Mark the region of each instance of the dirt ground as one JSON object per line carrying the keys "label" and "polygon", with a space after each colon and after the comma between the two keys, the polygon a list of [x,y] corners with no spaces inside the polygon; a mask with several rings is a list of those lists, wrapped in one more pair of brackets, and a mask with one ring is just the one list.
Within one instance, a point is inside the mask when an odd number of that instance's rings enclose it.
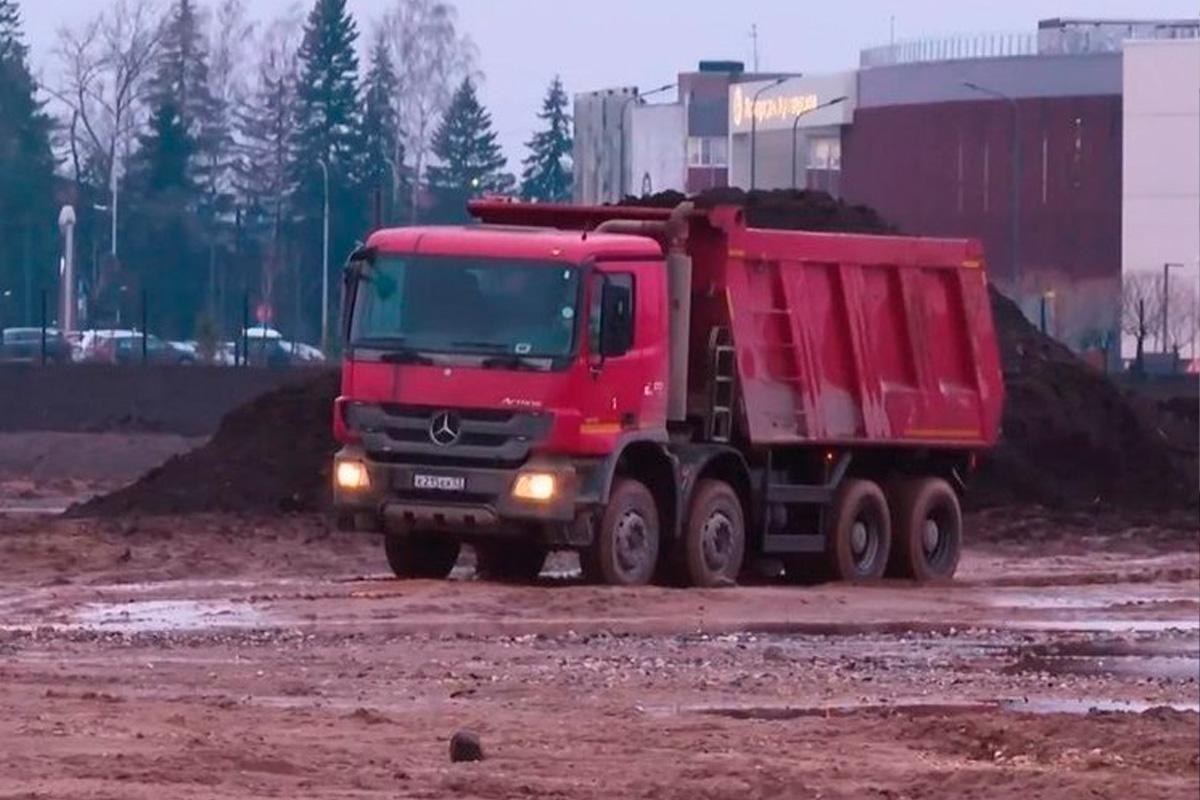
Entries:
{"label": "dirt ground", "polygon": [[[555,558],[536,586],[505,586],[474,581],[469,554],[446,582],[390,581],[376,537],[331,532],[319,516],[240,518],[227,515],[98,520],[9,518],[0,525],[0,797],[57,798],[435,797],[688,798],[1195,798],[1200,789],[1200,555],[1196,530],[1140,521],[993,512],[970,518],[973,542],[954,585],[752,586],[721,590],[615,589],[579,585],[570,558]],[[460,728],[479,733],[487,759],[475,764],[450,764],[448,738]]]}
{"label": "dirt ground", "polygon": [[204,438],[155,433],[68,433],[40,432],[0,432],[0,514],[43,513],[126,485],[173,456],[187,452],[205,442]]}

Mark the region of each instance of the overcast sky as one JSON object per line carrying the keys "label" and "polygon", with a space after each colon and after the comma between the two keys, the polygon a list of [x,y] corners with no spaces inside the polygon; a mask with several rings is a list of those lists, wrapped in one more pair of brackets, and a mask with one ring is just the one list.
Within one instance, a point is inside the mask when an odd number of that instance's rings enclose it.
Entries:
{"label": "overcast sky", "polygon": [[[888,43],[893,18],[896,39],[969,32],[1034,32],[1038,19],[1056,17],[1119,18],[1196,17],[1200,12],[1198,0],[1007,0],[1001,3],[972,0],[844,0],[834,3],[811,0],[463,0],[456,0],[462,28],[476,41],[486,79],[481,89],[515,173],[547,84],[556,73],[562,76],[569,94],[618,85],[638,85],[644,89],[672,82],[677,72],[693,68],[700,59],[734,59],[752,63],[751,25],[757,25],[760,67],[765,70],[819,72],[855,67],[860,48]],[[50,80],[54,71],[52,52],[58,29],[95,13],[107,0],[20,0],[35,70]],[[363,34],[394,0],[348,0]],[[312,0],[248,0],[255,15],[263,20],[296,5],[306,12]]]}

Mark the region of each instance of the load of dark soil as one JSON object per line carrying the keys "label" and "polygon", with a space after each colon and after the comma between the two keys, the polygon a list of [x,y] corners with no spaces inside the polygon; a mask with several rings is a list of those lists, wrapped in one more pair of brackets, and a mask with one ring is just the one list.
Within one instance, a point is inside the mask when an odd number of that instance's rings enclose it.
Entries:
{"label": "load of dark soil", "polygon": [[203,512],[241,512],[264,513],[314,511],[327,507],[330,499],[330,469],[336,447],[331,434],[331,408],[340,383],[337,372],[322,372],[310,381],[273,390],[227,413],[213,437],[200,448],[171,459],[131,485],[71,509],[73,516],[115,516],[127,514],[169,514]]}
{"label": "load of dark soil", "polygon": [[[698,208],[709,208],[719,205],[744,206],[747,225],[754,227],[775,229],[888,234],[897,232],[873,209],[863,205],[851,205],[820,190],[792,190],[788,189],[745,191],[741,189],[724,187],[708,190],[691,198]],[[638,198],[628,197],[622,201],[622,205],[662,208],[672,208],[689,198],[676,191],[666,191]]]}

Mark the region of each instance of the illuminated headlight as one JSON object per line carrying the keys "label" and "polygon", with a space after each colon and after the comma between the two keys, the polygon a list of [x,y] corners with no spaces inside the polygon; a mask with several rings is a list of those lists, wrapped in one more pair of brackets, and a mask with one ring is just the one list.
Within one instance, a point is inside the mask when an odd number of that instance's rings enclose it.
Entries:
{"label": "illuminated headlight", "polygon": [[514,485],[513,492],[514,497],[521,499],[542,502],[551,500],[557,492],[557,482],[554,473],[528,472],[519,475]]}
{"label": "illuminated headlight", "polygon": [[336,464],[335,477],[336,483],[339,488],[347,490],[361,490],[369,488],[370,484],[369,474],[364,463],[356,461],[341,461]]}

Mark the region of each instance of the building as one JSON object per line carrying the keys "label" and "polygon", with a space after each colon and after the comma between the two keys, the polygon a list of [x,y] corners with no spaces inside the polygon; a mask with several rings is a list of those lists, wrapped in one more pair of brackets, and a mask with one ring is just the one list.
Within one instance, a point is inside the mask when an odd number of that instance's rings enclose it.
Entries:
{"label": "building", "polygon": [[[729,184],[729,114],[730,87],[744,82],[777,78],[777,74],[747,74],[739,61],[703,61],[696,71],[679,73],[676,83],[643,93],[631,86],[583,93],[575,96],[574,201],[581,203],[612,203],[624,196],[655,193],[668,190],[692,193]],[[656,102],[673,90],[676,96],[672,101]]]}
{"label": "building", "polygon": [[[1155,285],[1166,277],[1167,315],[1164,321],[1158,306],[1147,347],[1161,346],[1161,323],[1167,323],[1169,348],[1177,345],[1187,358],[1197,358],[1199,310],[1196,306],[1200,275],[1200,39],[1136,39],[1125,43],[1123,65],[1123,157],[1121,270],[1125,279],[1147,274]],[[1134,340],[1127,334],[1124,340],[1125,356],[1133,356]],[[1125,306],[1126,323],[1132,323],[1136,308]]]}
{"label": "building", "polygon": [[908,234],[979,237],[985,245],[992,279],[1019,302],[1027,316],[1076,349],[1115,364],[1119,357],[1122,256],[1123,44],[1130,36],[1171,40],[1197,36],[1199,21],[1106,21],[1042,20],[1036,33],[921,40],[864,50],[857,72],[731,86],[731,181],[739,186],[823,188],[852,202],[870,205]]}
{"label": "building", "polygon": [[836,195],[841,194],[842,135],[852,123],[857,105],[857,71],[757,81],[736,84],[730,89],[729,116],[730,184],[746,188],[768,189],[785,188],[819,188]]}

